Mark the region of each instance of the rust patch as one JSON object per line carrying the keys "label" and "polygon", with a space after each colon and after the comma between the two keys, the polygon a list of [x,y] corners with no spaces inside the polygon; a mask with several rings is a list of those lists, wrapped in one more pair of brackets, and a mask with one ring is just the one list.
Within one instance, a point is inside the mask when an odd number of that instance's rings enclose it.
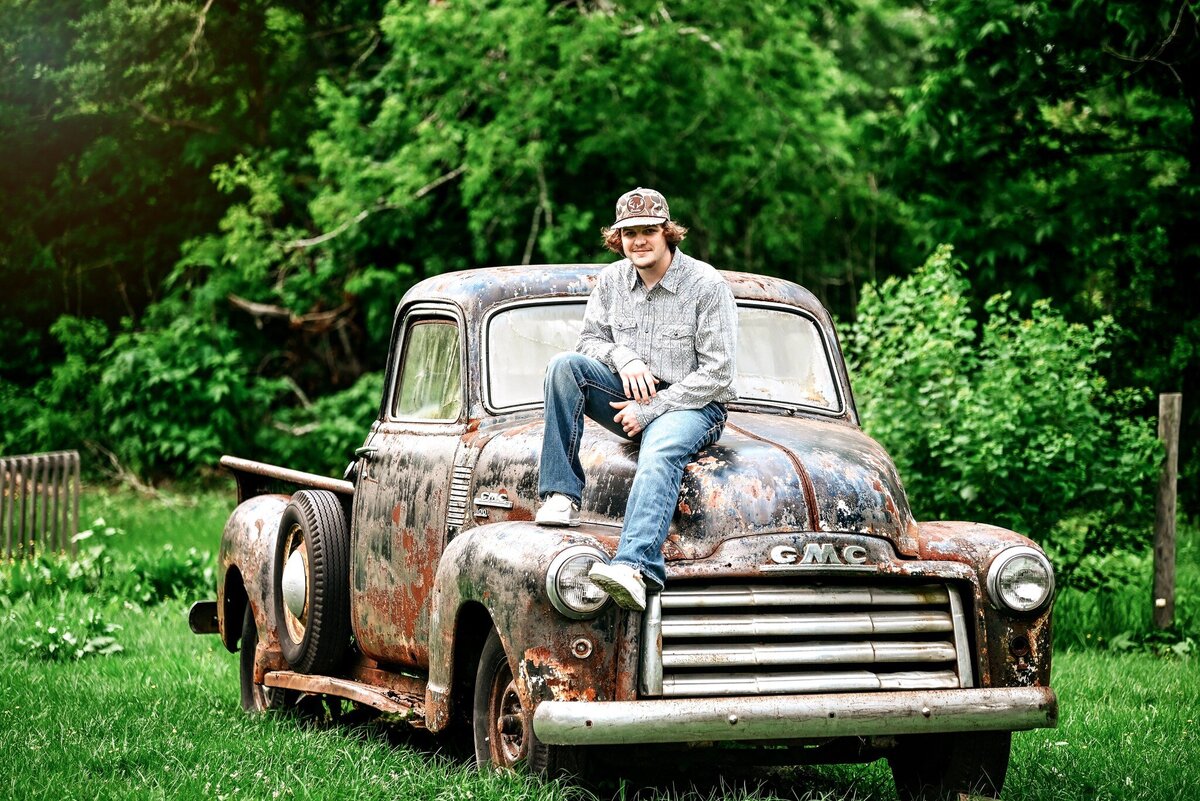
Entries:
{"label": "rust patch", "polygon": [[527,691],[535,703],[548,700],[596,701],[596,690],[590,686],[574,689],[572,680],[575,672],[571,667],[558,660],[548,647],[540,646],[526,650],[519,671]]}

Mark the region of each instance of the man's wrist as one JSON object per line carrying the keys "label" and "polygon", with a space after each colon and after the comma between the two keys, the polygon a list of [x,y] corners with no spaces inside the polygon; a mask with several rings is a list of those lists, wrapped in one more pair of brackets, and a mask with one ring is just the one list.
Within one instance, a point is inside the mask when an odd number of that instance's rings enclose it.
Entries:
{"label": "man's wrist", "polygon": [[664,403],[660,397],[656,396],[643,404],[636,404],[635,416],[639,424],[643,430],[655,419],[665,411],[664,407]]}
{"label": "man's wrist", "polygon": [[618,345],[614,345],[610,357],[612,360],[613,367],[619,371],[631,362],[641,358],[636,352],[626,346]]}

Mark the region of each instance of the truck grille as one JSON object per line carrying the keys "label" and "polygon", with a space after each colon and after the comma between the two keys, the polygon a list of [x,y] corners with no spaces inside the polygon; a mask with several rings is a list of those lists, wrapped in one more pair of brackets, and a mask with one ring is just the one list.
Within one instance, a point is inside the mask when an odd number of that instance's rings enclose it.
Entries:
{"label": "truck grille", "polygon": [[800,586],[750,584],[670,587],[649,599],[644,617],[640,691],[646,696],[689,697],[846,692],[970,687],[974,684],[962,603],[957,588],[948,584],[884,585],[810,583]]}

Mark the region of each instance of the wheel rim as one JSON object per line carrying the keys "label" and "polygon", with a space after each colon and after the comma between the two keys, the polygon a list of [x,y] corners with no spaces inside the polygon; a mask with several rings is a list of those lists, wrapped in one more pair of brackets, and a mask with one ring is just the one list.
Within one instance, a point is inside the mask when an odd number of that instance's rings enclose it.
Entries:
{"label": "wheel rim", "polygon": [[523,706],[511,671],[506,661],[497,671],[493,680],[489,700],[491,726],[490,748],[493,764],[502,767],[511,767],[525,755],[525,722]]}
{"label": "wheel rim", "polygon": [[300,615],[294,614],[287,603],[282,604],[284,621],[288,635],[293,642],[298,643],[303,642],[308,619],[310,594],[307,590],[307,578],[310,574],[308,558],[308,548],[301,529],[299,525],[295,525],[288,532],[285,547],[283,565],[288,566],[293,555],[298,553],[302,559],[305,587],[303,607]]}

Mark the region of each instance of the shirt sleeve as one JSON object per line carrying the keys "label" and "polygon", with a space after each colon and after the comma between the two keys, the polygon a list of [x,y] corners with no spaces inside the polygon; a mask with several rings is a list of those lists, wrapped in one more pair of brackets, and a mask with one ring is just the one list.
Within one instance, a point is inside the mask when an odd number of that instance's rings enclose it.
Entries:
{"label": "shirt sleeve", "polygon": [[584,355],[595,359],[606,365],[615,372],[631,361],[640,357],[630,348],[615,344],[611,323],[612,295],[612,281],[607,275],[602,274],[589,298],[586,306],[583,324],[575,350]]}
{"label": "shirt sleeve", "polygon": [[637,417],[643,428],[663,413],[675,410],[701,408],[719,397],[726,396],[734,381],[737,326],[737,311],[732,292],[727,283],[720,281],[700,300],[697,317],[696,336],[697,368],[683,379],[661,391],[647,403],[638,407]]}

